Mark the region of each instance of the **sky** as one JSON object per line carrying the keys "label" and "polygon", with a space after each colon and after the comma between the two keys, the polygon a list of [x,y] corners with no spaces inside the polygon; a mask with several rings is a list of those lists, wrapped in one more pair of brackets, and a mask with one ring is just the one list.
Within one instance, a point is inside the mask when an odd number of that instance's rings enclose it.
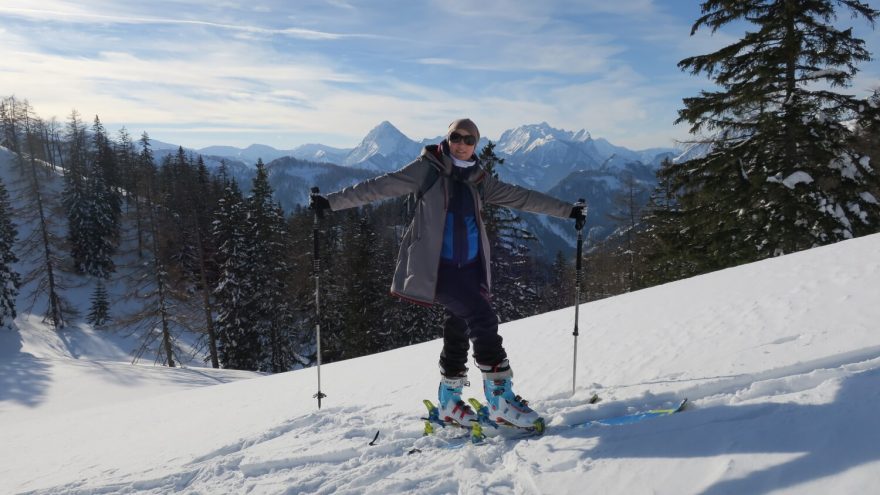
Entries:
{"label": "sky", "polygon": [[[212,145],[246,146],[255,142],[287,150],[308,142],[352,148],[374,127],[386,119],[415,141],[441,135],[450,121],[465,116],[472,118],[486,137],[497,140],[506,129],[543,122],[565,130],[587,129],[592,135],[634,149],[671,146],[688,138],[687,125],[673,125],[683,98],[712,87],[706,77],[681,73],[676,64],[685,57],[707,53],[737,40],[742,30],[699,31],[692,37],[689,29],[700,13],[698,0],[555,0],[413,1],[409,0],[183,1],[122,2],[105,0],[58,1],[0,0],[0,95],[27,99],[40,117],[66,121],[74,108],[89,122],[97,115],[110,131],[125,126],[134,137],[145,131],[154,139],[196,148]],[[849,93],[863,97],[880,84],[880,61],[866,62]],[[871,52],[880,51],[880,35],[867,22],[842,13],[838,22],[853,26]]]}

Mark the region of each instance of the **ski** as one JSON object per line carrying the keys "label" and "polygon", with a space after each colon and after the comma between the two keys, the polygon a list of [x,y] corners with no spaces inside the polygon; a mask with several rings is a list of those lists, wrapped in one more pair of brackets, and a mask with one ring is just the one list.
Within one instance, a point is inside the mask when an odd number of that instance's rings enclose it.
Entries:
{"label": "ski", "polygon": [[439,418],[439,407],[429,400],[425,399],[422,401],[428,411],[428,416],[419,418],[424,421],[424,436],[433,435],[436,431],[435,425],[442,427],[440,428],[453,427],[469,430],[470,436],[472,443],[479,443],[486,437],[482,432],[482,427],[478,422],[474,422],[470,425],[464,425],[454,422],[448,422]]}
{"label": "ski", "polygon": [[[428,418],[420,418],[425,421],[425,435],[431,435],[435,433],[434,425],[438,425],[444,428],[449,426],[469,430],[469,435],[452,438],[448,443],[437,447],[444,450],[460,449],[469,443],[480,445],[487,439],[486,430],[497,434],[507,440],[517,440],[540,436],[548,433],[552,434],[571,429],[580,429],[601,426],[620,426],[634,424],[646,420],[676,414],[685,410],[688,403],[687,398],[681,400],[675,407],[644,410],[633,413],[589,420],[579,423],[547,427],[543,418],[539,419],[533,427],[520,427],[513,425],[495,422],[490,418],[488,407],[472,397],[468,401],[478,414],[478,421],[473,422],[470,428],[456,423],[448,423],[439,419],[439,409],[429,400],[423,401],[429,412]],[[595,395],[589,399],[588,403],[595,404],[602,399]],[[409,449],[408,454],[421,453],[420,448]]]}
{"label": "ski", "polygon": [[601,419],[596,419],[568,426],[571,428],[586,428],[598,425],[609,426],[616,426],[637,423],[648,419],[675,414],[684,411],[689,399],[685,398],[680,401],[676,407],[665,409],[655,409]]}

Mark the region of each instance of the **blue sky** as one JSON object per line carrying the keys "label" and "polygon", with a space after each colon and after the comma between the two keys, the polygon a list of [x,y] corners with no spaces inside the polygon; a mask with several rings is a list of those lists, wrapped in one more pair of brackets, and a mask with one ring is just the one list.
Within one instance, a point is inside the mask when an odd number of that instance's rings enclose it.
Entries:
{"label": "blue sky", "polygon": [[[680,72],[675,64],[683,58],[719,48],[740,37],[736,30],[689,35],[691,25],[699,15],[699,1],[607,0],[357,1],[353,0],[251,1],[202,0],[133,2],[94,0],[65,1],[0,0],[0,95],[27,98],[40,116],[65,121],[74,107],[90,122],[96,113],[110,130],[125,125],[135,137],[146,130],[153,138],[196,148],[217,144],[243,146],[256,142],[285,149],[309,142],[352,148],[374,126],[387,119],[413,140],[441,135],[449,121],[467,115],[476,121],[485,136],[496,140],[505,129],[542,122],[568,130],[587,129],[591,134],[634,149],[671,145],[688,137],[686,126],[673,126],[682,99],[710,86],[706,78]],[[849,92],[863,97],[880,84],[880,62],[866,63]],[[880,52],[880,36],[863,20],[852,21],[843,13],[839,22],[852,24],[871,52]]]}

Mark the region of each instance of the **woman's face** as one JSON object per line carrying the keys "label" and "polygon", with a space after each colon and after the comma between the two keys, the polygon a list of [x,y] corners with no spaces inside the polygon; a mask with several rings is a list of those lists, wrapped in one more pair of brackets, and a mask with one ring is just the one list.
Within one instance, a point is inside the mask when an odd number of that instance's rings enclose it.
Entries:
{"label": "woman's face", "polygon": [[[476,146],[475,137],[472,136],[465,131],[457,130],[449,135],[448,140],[449,142],[451,155],[457,159],[464,161],[470,160],[474,152]],[[467,144],[466,141],[470,141],[474,144]]]}

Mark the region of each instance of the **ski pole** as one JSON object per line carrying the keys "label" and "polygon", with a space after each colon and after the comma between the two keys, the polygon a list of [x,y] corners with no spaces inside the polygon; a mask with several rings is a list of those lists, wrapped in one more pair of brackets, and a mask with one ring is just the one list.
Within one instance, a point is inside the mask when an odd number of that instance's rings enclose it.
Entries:
{"label": "ski pole", "polygon": [[[579,332],[579,313],[580,297],[582,274],[582,258],[583,242],[582,225],[576,222],[577,237],[576,252],[575,309],[575,315],[573,335],[574,339],[573,352],[573,367],[572,390],[572,397],[575,393],[576,385],[577,353],[577,348]],[[578,199],[578,205],[585,205],[585,199]]]}
{"label": "ski pole", "polygon": [[[321,392],[321,375],[320,371],[321,361],[321,332],[320,325],[321,321],[320,300],[320,261],[319,238],[319,221],[323,216],[320,208],[316,208],[314,213],[313,230],[313,264],[315,280],[316,329],[317,363],[317,376],[318,392],[312,397],[317,398],[319,410],[321,407],[321,400],[327,396]],[[319,187],[311,187],[311,193],[315,195],[319,193]]]}

